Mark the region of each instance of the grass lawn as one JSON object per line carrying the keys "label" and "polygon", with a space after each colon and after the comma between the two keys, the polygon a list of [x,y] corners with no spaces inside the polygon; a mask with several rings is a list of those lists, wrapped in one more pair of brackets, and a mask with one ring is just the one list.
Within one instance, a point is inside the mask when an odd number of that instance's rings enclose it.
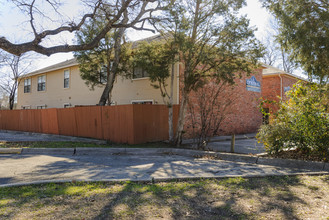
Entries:
{"label": "grass lawn", "polygon": [[73,148],[85,147],[112,148],[168,148],[173,147],[173,146],[163,142],[158,142],[142,144],[131,145],[127,144],[98,144],[94,143],[76,142],[54,142],[41,141],[37,142],[0,142],[0,148]]}
{"label": "grass lawn", "polygon": [[216,180],[201,180],[150,184],[126,182],[118,183],[105,183],[101,182],[91,183],[80,182],[60,184],[48,184],[18,187],[0,188],[0,219],[329,219],[329,175],[323,176],[272,177],[262,178],[235,178]]}

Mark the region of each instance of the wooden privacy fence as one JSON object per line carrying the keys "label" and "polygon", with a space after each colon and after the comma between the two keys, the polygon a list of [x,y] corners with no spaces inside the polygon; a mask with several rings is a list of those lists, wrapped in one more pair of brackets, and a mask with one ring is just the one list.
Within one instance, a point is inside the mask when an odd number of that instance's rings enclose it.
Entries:
{"label": "wooden privacy fence", "polygon": [[[0,110],[0,130],[7,130],[21,131],[62,135],[84,137],[103,139],[118,143],[123,143],[136,144],[164,140],[168,140],[168,107],[164,105],[122,105],[118,106],[97,106],[79,107],[60,109],[41,109],[19,110]],[[177,124],[179,105],[174,106],[174,125]]]}

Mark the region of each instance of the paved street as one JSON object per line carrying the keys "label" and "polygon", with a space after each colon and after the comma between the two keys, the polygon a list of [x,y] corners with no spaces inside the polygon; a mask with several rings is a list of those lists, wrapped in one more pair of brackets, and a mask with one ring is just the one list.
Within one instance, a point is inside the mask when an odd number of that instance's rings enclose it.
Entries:
{"label": "paved street", "polygon": [[[3,141],[15,142],[18,141],[71,141],[92,142],[105,143],[106,141],[99,140],[87,138],[83,138],[67,136],[46,134],[42,134],[23,132],[14,132],[10,131],[8,132],[0,131],[0,142]],[[235,153],[252,154],[256,154],[265,152],[263,145],[258,143],[256,139],[252,137],[248,137],[244,135],[239,135],[236,137],[243,137],[247,139],[237,139],[235,143]],[[230,136],[222,136],[220,137],[216,137],[212,139],[216,142],[211,142],[206,146],[211,150],[221,152],[230,152],[231,145]],[[252,134],[253,137],[256,134]],[[219,139],[221,141],[215,141]]]}
{"label": "paved street", "polygon": [[[93,149],[79,148],[75,156],[73,156],[73,149],[23,149],[22,154],[4,154],[0,155],[0,185],[25,183],[43,181],[54,181],[89,180],[97,181],[100,180],[143,180],[175,178],[222,177],[228,177],[241,176],[245,177],[269,175],[282,175],[315,172],[307,166],[302,166],[305,168],[285,168],[272,163],[267,163],[273,165],[268,165],[255,163],[255,157],[244,160],[224,159],[231,156],[221,156],[221,160],[198,158],[192,156],[196,154],[187,150],[180,150],[181,155],[173,150],[131,148],[125,149],[115,149],[111,148],[103,149]],[[0,132],[0,141],[69,141],[76,138],[53,135],[34,134],[14,132]],[[249,154],[254,154],[264,152],[264,148],[253,137],[243,137],[249,139],[236,140],[235,152]],[[219,142],[213,142],[209,143],[208,147],[215,151],[229,152],[231,142],[225,137],[218,137]],[[77,138],[77,140],[84,141],[84,139]],[[85,140],[98,141],[92,139]]]}
{"label": "paved street", "polygon": [[135,155],[83,156],[51,155],[26,155],[0,155],[0,185],[11,183],[18,183],[51,180],[124,180],[128,179],[133,180],[150,180],[152,177],[156,179],[167,178],[219,177],[232,176],[250,176],[269,175],[273,174],[280,175],[312,171],[305,169],[300,169],[286,168],[248,163],[227,161],[223,160],[215,160],[199,159],[191,157],[172,155],[143,155],[145,156]]}

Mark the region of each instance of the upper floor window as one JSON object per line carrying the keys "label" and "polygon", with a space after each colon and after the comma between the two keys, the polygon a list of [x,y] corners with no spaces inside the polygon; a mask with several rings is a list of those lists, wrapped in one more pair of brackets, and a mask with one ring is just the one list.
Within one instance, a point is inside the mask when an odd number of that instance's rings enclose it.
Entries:
{"label": "upper floor window", "polygon": [[64,73],[64,88],[69,88],[70,73],[69,70],[65,70]]}
{"label": "upper floor window", "polygon": [[134,67],[133,72],[133,79],[142,78],[149,77],[149,75],[143,68],[139,67]]}
{"label": "upper floor window", "polygon": [[38,86],[37,91],[45,91],[46,87],[46,76],[44,75],[40,76],[38,76]]}
{"label": "upper floor window", "polygon": [[99,74],[99,81],[101,84],[105,84],[107,81],[107,66],[105,65],[103,66],[102,66],[100,71]]}
{"label": "upper floor window", "polygon": [[31,91],[31,78],[26,78],[28,79],[24,79],[24,93],[30,93]]}

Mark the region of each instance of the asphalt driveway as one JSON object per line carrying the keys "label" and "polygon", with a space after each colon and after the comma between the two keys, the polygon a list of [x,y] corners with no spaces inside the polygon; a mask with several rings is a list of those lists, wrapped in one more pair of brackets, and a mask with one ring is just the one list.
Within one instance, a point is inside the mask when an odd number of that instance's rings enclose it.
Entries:
{"label": "asphalt driveway", "polygon": [[0,185],[11,184],[28,183],[37,181],[70,181],[75,180],[94,181],[137,180],[148,181],[152,179],[161,180],[171,178],[197,178],[202,177],[206,178],[217,177],[233,177],[240,176],[245,177],[271,175],[285,175],[303,173],[311,173],[315,171],[308,168],[286,168],[279,166],[255,164],[255,163],[242,162],[214,159],[196,158],[188,156],[172,155],[141,155],[92,155],[83,155],[79,156],[48,154],[23,154],[21,155],[0,155]]}

